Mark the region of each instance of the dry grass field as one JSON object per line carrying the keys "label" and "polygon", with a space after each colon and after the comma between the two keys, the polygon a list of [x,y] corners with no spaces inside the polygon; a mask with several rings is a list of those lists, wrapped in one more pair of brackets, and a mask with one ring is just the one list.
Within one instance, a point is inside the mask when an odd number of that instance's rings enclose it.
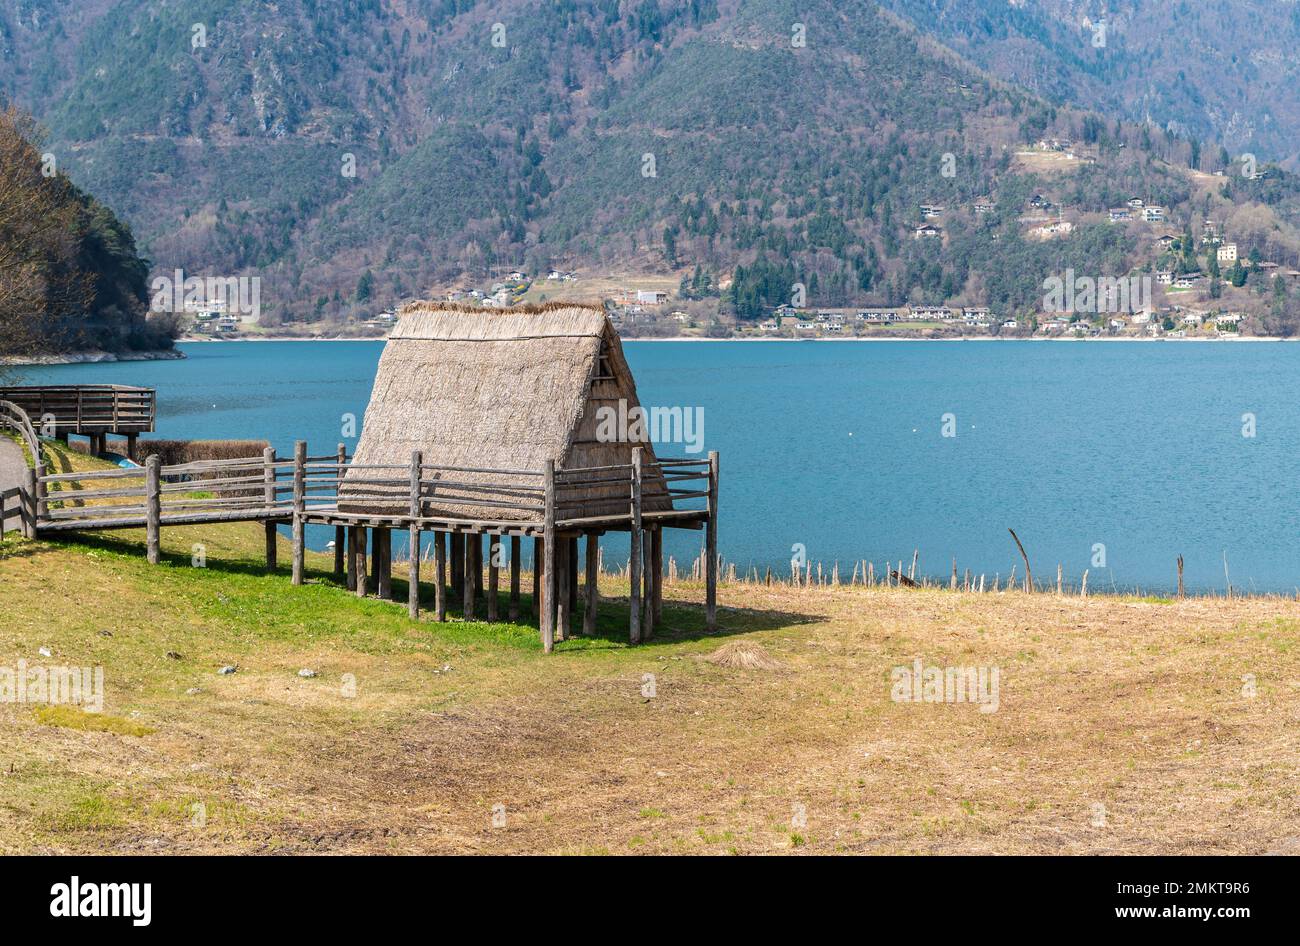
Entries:
{"label": "dry grass field", "polygon": [[[309,584],[295,589],[285,573],[263,574],[258,526],[164,528],[164,564],[146,565],[139,534],[0,544],[0,665],[103,666],[106,681],[103,713],[0,702],[0,852],[426,853],[1255,853],[1300,850],[1300,604],[1279,598],[1185,600],[723,584],[718,633],[704,634],[699,587],[669,584],[663,628],[645,646],[625,646],[626,589],[607,579],[598,637],[566,642],[547,658],[530,627],[407,619],[402,606],[357,598],[334,584],[324,557],[309,559]],[[998,668],[997,712],[966,703],[894,702],[890,672],[919,658],[927,665]],[[191,567],[193,543],[205,545],[207,568]],[[722,648],[752,659],[708,659]]]}

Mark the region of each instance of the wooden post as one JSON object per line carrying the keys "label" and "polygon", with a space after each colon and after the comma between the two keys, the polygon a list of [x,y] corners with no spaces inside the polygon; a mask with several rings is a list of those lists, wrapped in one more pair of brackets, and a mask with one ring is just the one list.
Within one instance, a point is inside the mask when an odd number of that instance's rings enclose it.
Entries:
{"label": "wooden post", "polygon": [[353,526],[356,533],[353,545],[356,576],[355,594],[359,597],[366,596],[368,583],[367,578],[367,531],[365,526]]}
{"label": "wooden post", "polygon": [[[346,547],[346,586],[349,591],[355,591],[357,586],[357,552],[356,548],[357,536],[357,531],[355,527],[341,527],[336,527],[336,532],[341,531],[345,534],[343,543]],[[336,550],[339,542],[336,538]]]}
{"label": "wooden post", "polygon": [[147,539],[147,559],[150,564],[158,564],[160,560],[160,532],[161,502],[160,481],[161,459],[157,454],[148,457],[146,463],[146,517]]}
{"label": "wooden post", "polygon": [[[544,577],[540,582],[535,582],[535,586],[540,588],[542,595],[540,610],[540,633],[545,654],[552,652],[555,638],[555,615],[553,590],[555,563],[555,461],[549,458],[545,461],[544,482],[544,524],[542,573]],[[538,565],[534,562],[535,571]]]}
{"label": "wooden post", "polygon": [[1185,592],[1183,575],[1184,561],[1183,556],[1179,555],[1177,559],[1177,597],[1182,600],[1185,596]]}
{"label": "wooden post", "polygon": [[489,555],[488,568],[487,609],[487,621],[496,623],[499,619],[498,608],[499,580],[499,572],[498,559],[500,552],[501,536],[488,536],[488,551]]}
{"label": "wooden post", "polygon": [[264,486],[263,501],[268,510],[268,517],[264,524],[265,534],[265,547],[266,567],[268,571],[274,571],[277,566],[277,526],[270,511],[276,504],[276,471],[274,465],[276,461],[276,452],[274,448],[268,447],[263,450],[264,469],[263,474]]}
{"label": "wooden post", "polygon": [[[345,572],[345,547],[347,543],[346,529],[342,526],[336,526],[334,540],[334,574],[337,579],[343,579]],[[346,446],[340,442],[337,447],[336,488],[335,501],[337,506],[337,494],[345,473],[346,457]],[[352,590],[353,586],[350,580],[347,587]]]}
{"label": "wooden post", "polygon": [[20,499],[20,524],[24,538],[33,539],[37,536],[37,522],[39,475],[38,468],[28,468],[26,472],[26,488]]}
{"label": "wooden post", "polygon": [[420,482],[422,461],[422,453],[415,450],[412,454],[410,477],[410,500],[409,513],[411,520],[409,525],[408,600],[408,617],[413,620],[418,619],[419,611],[420,550],[420,533],[419,518],[421,514]]}
{"label": "wooden post", "polygon": [[630,607],[629,628],[629,640],[634,644],[641,641],[641,595],[642,571],[641,564],[642,536],[641,513],[642,461],[642,447],[634,447],[632,455],[630,529],[630,551],[628,572],[630,585],[629,603]]}
{"label": "wooden post", "polygon": [[547,586],[555,588],[555,607],[556,619],[555,641],[561,641],[569,639],[571,620],[571,603],[569,595],[569,577],[572,570],[570,559],[570,543],[567,538],[560,541],[556,553],[556,572],[554,584]]}
{"label": "wooden post", "polygon": [[391,589],[391,550],[392,544],[391,531],[390,527],[377,527],[372,530],[372,558],[373,566],[372,570],[376,581],[376,596],[382,600],[390,600],[392,596]]}
{"label": "wooden post", "polygon": [[650,570],[653,576],[652,619],[655,626],[659,626],[662,621],[663,556],[663,537],[662,528],[656,528],[651,532],[652,538],[650,565]]}
{"label": "wooden post", "polygon": [[464,620],[473,620],[475,613],[475,586],[473,546],[480,541],[477,534],[464,534],[462,542],[463,553],[462,558],[462,611]]}
{"label": "wooden post", "polygon": [[476,533],[470,542],[474,592],[476,603],[478,598],[484,597],[483,588],[483,540],[484,536]]}
{"label": "wooden post", "polygon": [[569,601],[569,612],[571,616],[577,616],[579,599],[578,592],[578,555],[579,539],[575,536],[568,540],[566,554],[568,582],[566,590]]}
{"label": "wooden post", "polygon": [[599,533],[589,532],[586,538],[585,603],[583,626],[583,635],[594,636],[596,629],[596,622],[598,606],[598,563]]}
{"label": "wooden post", "polygon": [[708,511],[709,515],[706,526],[706,630],[716,630],[717,625],[716,614],[718,547],[717,535],[718,519],[719,456],[717,451],[709,451]]}
{"label": "wooden post", "polygon": [[293,542],[292,585],[302,585],[304,578],[305,548],[305,467],[307,451],[307,443],[303,440],[295,441],[294,471],[293,476]]}
{"label": "wooden post", "polygon": [[450,535],[450,553],[451,589],[454,597],[462,597],[464,585],[464,554],[465,536],[461,533],[452,531]]}
{"label": "wooden post", "polygon": [[510,536],[510,590],[508,610],[508,620],[513,623],[518,621],[520,616],[520,566],[521,540],[519,536]]}
{"label": "wooden post", "polygon": [[535,537],[532,562],[532,590],[531,613],[532,618],[538,621],[539,630],[541,626],[541,614],[540,577],[543,565],[543,539]]}
{"label": "wooden post", "polygon": [[126,435],[127,444],[126,451],[127,458],[134,462],[137,448],[138,433],[129,431]]}
{"label": "wooden post", "polygon": [[653,568],[651,564],[653,558],[652,549],[652,536],[655,530],[651,528],[643,531],[643,612],[642,633],[643,639],[648,639],[653,636],[654,627],[653,606],[653,589],[654,581]]}
{"label": "wooden post", "polygon": [[446,622],[446,533],[437,530],[434,534],[434,547],[436,580],[435,593],[435,611],[436,620],[440,622]]}

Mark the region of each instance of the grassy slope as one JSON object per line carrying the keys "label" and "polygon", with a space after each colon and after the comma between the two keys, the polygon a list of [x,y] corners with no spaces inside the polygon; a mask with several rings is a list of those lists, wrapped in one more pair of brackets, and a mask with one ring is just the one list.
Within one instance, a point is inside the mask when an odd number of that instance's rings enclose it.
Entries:
{"label": "grassy slope", "polygon": [[[548,659],[527,627],[407,620],[400,606],[356,598],[334,585],[315,556],[306,587],[261,572],[255,525],[163,530],[165,565],[147,566],[138,533],[61,543],[8,540],[0,549],[0,664],[104,665],[108,732],[77,728],[78,716],[0,704],[0,851],[607,852],[1029,852],[1172,851],[1257,852],[1282,847],[1297,835],[1296,700],[1300,605],[1276,599],[1166,603],[1125,599],[848,589],[722,587],[722,636],[744,631],[783,663],[779,671],[725,669],[700,659],[721,642],[700,632],[699,588],[670,586],[664,633],[647,647],[623,646],[626,609],[613,599],[602,610],[603,637],[561,645]],[[1001,709],[986,716],[968,705],[897,704],[890,701],[889,670],[918,656],[931,665],[997,665],[1002,670]],[[189,566],[194,542],[206,545],[208,568]],[[641,696],[644,673],[656,674],[656,698]],[[1254,674],[1259,695],[1242,696],[1242,675]],[[506,828],[490,825],[496,804],[506,806]],[[796,804],[807,811],[807,827],[790,826]],[[1106,805],[1106,827],[1092,826],[1096,803]],[[346,673],[356,680],[355,697],[344,696]]]}

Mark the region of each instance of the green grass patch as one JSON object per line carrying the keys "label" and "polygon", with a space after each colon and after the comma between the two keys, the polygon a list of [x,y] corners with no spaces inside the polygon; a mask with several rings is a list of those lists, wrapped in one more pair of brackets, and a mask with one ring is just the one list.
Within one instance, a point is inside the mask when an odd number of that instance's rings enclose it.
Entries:
{"label": "green grass patch", "polygon": [[123,735],[140,737],[153,734],[156,730],[128,719],[101,713],[89,713],[74,707],[59,705],[38,708],[34,714],[37,720],[45,725],[85,731],[110,732]]}

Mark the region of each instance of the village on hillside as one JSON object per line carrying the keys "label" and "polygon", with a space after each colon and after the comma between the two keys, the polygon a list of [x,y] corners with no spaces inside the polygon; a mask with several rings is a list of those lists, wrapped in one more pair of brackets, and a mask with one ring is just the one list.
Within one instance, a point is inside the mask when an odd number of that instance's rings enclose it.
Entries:
{"label": "village on hillside", "polygon": [[[434,288],[429,296],[489,310],[556,300],[603,301],[614,325],[627,337],[781,339],[1002,337],[1007,338],[1202,338],[1272,337],[1263,317],[1271,303],[1300,288],[1300,268],[1266,259],[1257,245],[1241,244],[1222,221],[1209,217],[1177,223],[1166,206],[1137,194],[1102,213],[1072,207],[1043,193],[1033,193],[1021,205],[1003,206],[986,194],[954,207],[930,200],[916,205],[911,239],[947,245],[946,220],[960,214],[964,225],[1013,218],[1024,241],[1064,240],[1086,227],[1122,226],[1144,264],[1121,276],[1067,272],[1043,274],[1044,295],[1040,307],[1002,310],[965,297],[862,306],[797,305],[787,302],[765,306],[758,318],[743,318],[727,303],[732,277],[670,272],[614,275],[557,268],[533,274],[519,268],[479,284]],[[185,303],[189,338],[382,337],[396,324],[401,303],[340,325],[261,327],[255,317],[230,312],[221,298]],[[1020,165],[1050,183],[1052,175],[1098,161],[1093,151],[1067,138],[1044,138],[1014,156]],[[1070,282],[1069,293],[1053,301],[1052,282]],[[1075,281],[1091,282],[1090,292],[1074,293]]]}

